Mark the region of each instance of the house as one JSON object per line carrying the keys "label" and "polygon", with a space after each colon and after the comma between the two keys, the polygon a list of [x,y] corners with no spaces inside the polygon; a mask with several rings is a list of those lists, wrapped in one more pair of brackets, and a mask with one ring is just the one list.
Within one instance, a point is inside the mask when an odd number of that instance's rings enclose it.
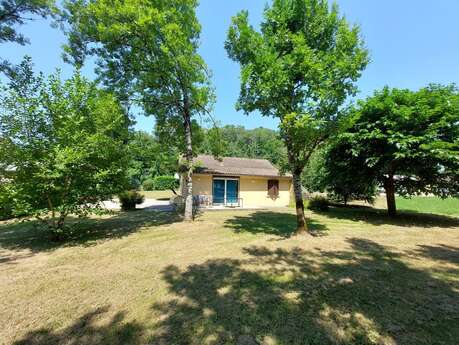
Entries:
{"label": "house", "polygon": [[[196,205],[202,207],[230,207],[251,208],[289,206],[292,193],[292,175],[282,175],[268,160],[231,157],[225,157],[220,160],[208,155],[200,155],[194,159],[195,170],[192,177],[193,185],[193,198]],[[182,182],[182,195],[185,195],[184,184]]]}

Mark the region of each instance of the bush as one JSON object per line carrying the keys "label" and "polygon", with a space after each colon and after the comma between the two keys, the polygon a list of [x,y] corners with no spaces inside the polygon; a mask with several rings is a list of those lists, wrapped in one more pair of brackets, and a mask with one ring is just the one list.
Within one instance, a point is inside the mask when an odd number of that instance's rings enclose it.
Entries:
{"label": "bush", "polygon": [[123,192],[118,195],[120,203],[121,203],[121,209],[125,211],[134,210],[138,204],[142,204],[144,201],[144,196],[139,193],[138,191],[133,190],[131,191],[127,191]]}
{"label": "bush", "polygon": [[149,178],[142,183],[143,190],[147,191],[151,191],[155,189],[155,183],[153,179]]}
{"label": "bush", "polygon": [[307,208],[311,210],[318,211],[328,211],[329,207],[329,202],[327,198],[320,196],[316,196],[314,197],[313,197],[309,200]]}
{"label": "bush", "polygon": [[12,194],[11,188],[9,188],[9,184],[0,182],[0,220],[2,220],[9,219],[14,217],[13,202],[14,202]]}
{"label": "bush", "polygon": [[153,180],[153,189],[156,190],[171,190],[173,191],[179,187],[179,181],[173,176],[156,176]]}
{"label": "bush", "polygon": [[170,200],[171,204],[173,205],[175,209],[178,213],[183,214],[183,213],[185,209],[185,201],[183,197],[179,195],[175,195],[177,196],[173,196]]}

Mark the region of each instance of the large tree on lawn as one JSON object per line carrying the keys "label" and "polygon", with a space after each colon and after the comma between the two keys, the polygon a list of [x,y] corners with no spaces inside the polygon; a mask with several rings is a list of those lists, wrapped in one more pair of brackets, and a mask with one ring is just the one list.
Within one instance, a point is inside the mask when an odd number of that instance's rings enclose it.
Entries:
{"label": "large tree on lawn", "polygon": [[85,56],[89,54],[97,57],[97,73],[104,84],[116,93],[128,105],[134,104],[140,106],[146,115],[155,115],[158,128],[166,127],[169,134],[172,128],[176,138],[170,138],[171,145],[176,143],[179,137],[186,182],[185,219],[192,220],[192,161],[193,157],[192,132],[192,119],[200,114],[208,115],[208,107],[213,101],[213,91],[209,84],[207,67],[198,53],[199,37],[201,28],[195,13],[197,0],[116,0],[65,0],[66,11],[65,18],[69,24],[67,32],[69,43],[66,49],[69,58],[76,64],[82,64]]}
{"label": "large tree on lawn", "polygon": [[248,113],[258,110],[265,116],[273,116],[280,120],[280,134],[286,145],[289,167],[293,175],[297,217],[297,233],[303,232],[307,230],[304,214],[300,176],[312,153],[334,132],[339,116],[339,110],[348,96],[356,92],[355,82],[368,62],[368,54],[359,33],[359,28],[348,24],[344,17],[339,16],[337,4],[330,7],[327,0],[275,0],[265,11],[260,33],[248,23],[248,12],[244,11],[233,18],[225,46],[230,57],[241,65],[241,89],[237,107]]}
{"label": "large tree on lawn", "polygon": [[[385,190],[389,215],[396,215],[395,194],[406,196],[418,194],[431,194],[443,197],[459,195],[459,93],[455,86],[431,85],[416,92],[404,89],[391,89],[387,87],[361,102],[355,107],[351,126],[346,133],[342,134],[336,149],[343,153],[335,159],[346,162],[343,166],[359,166],[360,175],[367,175],[370,183],[376,179]],[[350,170],[346,172],[350,177],[354,172]]]}

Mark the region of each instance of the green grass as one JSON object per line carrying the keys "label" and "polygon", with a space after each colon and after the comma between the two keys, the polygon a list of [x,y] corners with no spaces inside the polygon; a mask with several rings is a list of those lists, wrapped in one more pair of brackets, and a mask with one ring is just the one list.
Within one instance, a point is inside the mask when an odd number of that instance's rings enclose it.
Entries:
{"label": "green grass", "polygon": [[451,215],[459,216],[459,198],[451,198],[443,199],[436,197],[414,197],[409,199],[398,197],[397,200],[397,206],[399,210],[405,210],[418,212]]}
{"label": "green grass", "polygon": [[73,344],[193,344],[362,345],[428,345],[455,344],[459,336],[459,219],[454,217],[414,213],[401,214],[392,220],[383,211],[363,207],[333,208],[328,212],[318,213],[307,212],[309,223],[317,236],[293,236],[296,218],[293,209],[245,211],[217,211],[200,214],[194,223],[184,223],[173,213],[138,211],[91,219],[81,224],[80,231],[65,243],[50,242],[43,231],[31,223],[0,222],[0,343],[36,345]]}
{"label": "green grass", "polygon": [[169,190],[164,190],[166,191],[141,191],[141,195],[142,194],[147,198],[160,200],[164,200],[166,199],[168,200],[174,196],[173,192]]}

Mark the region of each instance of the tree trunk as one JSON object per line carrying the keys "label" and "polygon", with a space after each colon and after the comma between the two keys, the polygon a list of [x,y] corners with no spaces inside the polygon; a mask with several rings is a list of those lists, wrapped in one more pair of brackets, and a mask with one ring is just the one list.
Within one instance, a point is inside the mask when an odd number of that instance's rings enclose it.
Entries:
{"label": "tree trunk", "polygon": [[185,140],[186,145],[185,156],[186,164],[185,188],[186,194],[185,199],[185,203],[184,220],[189,221],[193,221],[193,207],[192,184],[192,176],[193,170],[192,161],[193,157],[192,146],[192,139],[191,120],[189,110],[185,108],[184,118]]}
{"label": "tree trunk", "polygon": [[395,216],[397,212],[396,209],[395,193],[395,189],[394,178],[392,174],[388,174],[390,175],[385,179],[384,183],[384,187],[386,195],[387,207],[389,216]]}
{"label": "tree trunk", "polygon": [[301,180],[301,173],[294,169],[293,174],[293,185],[295,197],[295,201],[297,221],[297,227],[296,234],[302,234],[308,231],[306,222],[305,221],[304,206],[302,193]]}

